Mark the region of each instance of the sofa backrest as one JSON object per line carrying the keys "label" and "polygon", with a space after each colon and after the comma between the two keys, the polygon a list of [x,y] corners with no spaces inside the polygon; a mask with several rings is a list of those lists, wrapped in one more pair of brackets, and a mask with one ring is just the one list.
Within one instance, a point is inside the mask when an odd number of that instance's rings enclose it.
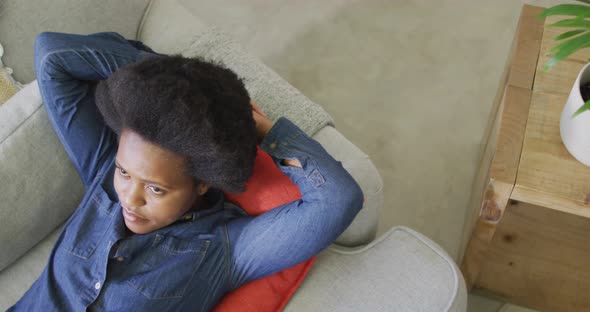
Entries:
{"label": "sofa backrest", "polygon": [[135,39],[138,28],[150,0],[102,0],[98,1],[86,0],[37,0],[33,1],[11,0],[1,0],[0,5],[0,41],[4,47],[5,53],[3,60],[6,66],[14,70],[14,78],[23,83],[28,83],[35,79],[33,60],[33,48],[36,35],[43,31],[50,31],[85,34],[103,31],[115,31],[130,39]]}

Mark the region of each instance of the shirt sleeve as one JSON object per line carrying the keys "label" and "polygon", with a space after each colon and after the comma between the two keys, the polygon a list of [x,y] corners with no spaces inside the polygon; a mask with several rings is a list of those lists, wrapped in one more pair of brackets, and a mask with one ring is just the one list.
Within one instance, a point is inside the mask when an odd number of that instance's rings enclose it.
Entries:
{"label": "shirt sleeve", "polygon": [[[230,278],[232,290],[250,281],[264,277],[293,266],[307,260],[327,247],[348,227],[362,207],[363,195],[360,187],[350,174],[344,169],[341,162],[336,160],[316,141],[308,136],[287,118],[281,117],[273,126],[262,141],[260,147],[270,155],[277,166],[284,173],[297,185],[302,195],[301,199],[282,205],[256,217],[246,217],[232,220],[227,225],[231,261]],[[282,159],[296,159],[301,163],[302,168],[281,164]]]}

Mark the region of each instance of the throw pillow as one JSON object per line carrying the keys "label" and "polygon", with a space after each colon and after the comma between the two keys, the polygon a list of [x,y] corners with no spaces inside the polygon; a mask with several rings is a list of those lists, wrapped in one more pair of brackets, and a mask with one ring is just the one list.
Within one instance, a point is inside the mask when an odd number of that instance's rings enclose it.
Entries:
{"label": "throw pillow", "polygon": [[[225,295],[215,308],[215,312],[235,311],[248,312],[281,311],[305,277],[316,257],[312,258],[295,266],[264,278],[253,281]],[[246,191],[239,194],[225,193],[227,200],[241,207],[248,213],[252,215],[258,215],[278,206],[302,198],[299,189],[275,164],[270,155],[258,147],[253,173],[246,185]]]}
{"label": "throw pillow", "polygon": [[1,58],[3,55],[3,48],[0,43],[0,105],[7,101],[11,97],[19,90],[23,87],[21,84],[14,80],[12,76],[13,70],[8,67],[4,67]]}

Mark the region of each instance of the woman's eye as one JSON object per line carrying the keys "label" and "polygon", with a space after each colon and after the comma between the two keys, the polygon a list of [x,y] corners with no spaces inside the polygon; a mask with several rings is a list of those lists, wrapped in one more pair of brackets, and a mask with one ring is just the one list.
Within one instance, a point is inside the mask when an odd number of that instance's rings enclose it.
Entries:
{"label": "woman's eye", "polygon": [[150,187],[152,191],[153,192],[158,195],[159,195],[163,194],[162,190],[160,188],[151,186]]}
{"label": "woman's eye", "polygon": [[128,176],[125,170],[121,168],[119,168],[119,172],[124,176]]}

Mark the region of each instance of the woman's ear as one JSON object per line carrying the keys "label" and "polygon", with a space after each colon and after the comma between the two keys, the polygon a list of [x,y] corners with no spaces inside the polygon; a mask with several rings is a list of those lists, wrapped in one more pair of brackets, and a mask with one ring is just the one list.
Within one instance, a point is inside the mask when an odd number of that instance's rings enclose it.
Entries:
{"label": "woman's ear", "polygon": [[199,182],[197,186],[197,194],[200,196],[204,195],[208,190],[210,186],[202,182]]}

